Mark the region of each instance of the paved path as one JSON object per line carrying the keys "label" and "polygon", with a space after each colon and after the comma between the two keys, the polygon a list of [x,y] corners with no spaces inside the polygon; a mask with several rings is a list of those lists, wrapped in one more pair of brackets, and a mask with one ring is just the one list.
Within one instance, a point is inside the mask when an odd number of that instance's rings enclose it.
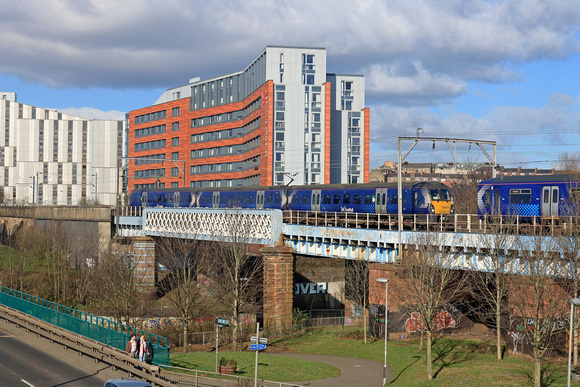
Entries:
{"label": "paved path", "polygon": [[341,376],[309,381],[291,382],[301,386],[318,387],[350,387],[355,386],[376,387],[383,386],[383,363],[375,361],[363,359],[324,355],[301,354],[295,353],[271,353],[274,355],[289,357],[309,361],[325,363],[338,368]]}

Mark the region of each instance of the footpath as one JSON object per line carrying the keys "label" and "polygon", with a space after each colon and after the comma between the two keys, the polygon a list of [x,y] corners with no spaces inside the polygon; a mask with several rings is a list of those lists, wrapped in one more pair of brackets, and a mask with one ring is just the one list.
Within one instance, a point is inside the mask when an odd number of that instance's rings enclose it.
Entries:
{"label": "footpath", "polygon": [[291,353],[270,353],[273,355],[287,357],[328,364],[337,368],[340,370],[340,375],[336,377],[322,379],[309,381],[289,382],[300,386],[319,387],[350,387],[354,386],[377,387],[383,386],[383,370],[384,364],[380,362],[364,359],[335,356]]}

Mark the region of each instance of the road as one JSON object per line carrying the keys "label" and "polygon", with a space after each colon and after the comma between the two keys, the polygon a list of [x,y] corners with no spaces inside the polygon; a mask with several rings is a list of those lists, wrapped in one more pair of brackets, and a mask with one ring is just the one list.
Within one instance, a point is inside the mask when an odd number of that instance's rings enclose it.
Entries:
{"label": "road", "polygon": [[120,371],[113,371],[106,365],[102,363],[97,363],[91,358],[84,356],[79,356],[77,352],[67,349],[46,339],[29,332],[22,328],[18,328],[11,324],[7,324],[4,320],[0,320],[0,386],[44,387],[49,386],[102,386],[107,379],[128,376]]}

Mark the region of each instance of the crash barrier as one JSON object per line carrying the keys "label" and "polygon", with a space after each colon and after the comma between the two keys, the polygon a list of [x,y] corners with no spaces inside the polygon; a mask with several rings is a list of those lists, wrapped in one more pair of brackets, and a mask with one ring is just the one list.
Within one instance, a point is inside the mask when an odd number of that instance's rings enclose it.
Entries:
{"label": "crash barrier", "polygon": [[[125,372],[130,377],[138,377],[154,386],[170,387],[221,387],[254,386],[254,379],[240,376],[219,374],[212,372],[187,369],[172,366],[169,371],[159,366],[145,364],[131,357],[124,352],[59,328],[16,310],[0,304],[0,319],[4,319],[8,323],[12,323],[62,346],[67,349],[71,349],[82,355],[87,356]],[[258,379],[259,385],[263,387],[295,387],[302,386],[302,384],[279,382]]]}
{"label": "crash barrier", "polygon": [[111,347],[47,323],[22,312],[11,308],[4,305],[0,305],[0,318],[5,320],[8,323],[12,323],[62,346],[66,349],[72,349],[80,354],[93,358],[97,361],[110,365],[113,369],[117,369],[127,372],[128,377],[135,376],[147,381],[154,386],[160,386],[167,387],[175,385],[160,377],[160,367],[156,365],[149,365],[131,357],[123,351]]}
{"label": "crash barrier", "polygon": [[43,299],[23,293],[7,287],[1,287],[0,296],[0,304],[4,305],[34,317],[40,320],[117,349],[124,351],[132,333],[139,337],[143,334],[152,345],[154,354],[152,364],[169,366],[170,358],[167,338],[160,336],[135,328],[124,325],[108,319],[77,310]]}

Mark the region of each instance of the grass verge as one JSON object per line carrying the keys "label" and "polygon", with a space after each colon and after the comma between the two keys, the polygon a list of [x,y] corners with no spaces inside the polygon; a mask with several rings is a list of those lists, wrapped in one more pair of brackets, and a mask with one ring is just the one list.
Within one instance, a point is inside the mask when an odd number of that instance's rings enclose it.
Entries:
{"label": "grass verge", "polygon": [[[322,363],[310,362],[262,353],[259,354],[258,377],[261,379],[276,381],[296,381],[318,379],[338,376],[339,372],[335,367]],[[201,353],[176,354],[171,356],[171,365],[186,368],[215,372],[216,360],[215,352],[205,352]],[[237,370],[236,375],[253,378],[255,371],[255,352],[242,352],[220,351],[219,356],[237,361]]]}
{"label": "grass verge", "polygon": [[[522,355],[508,355],[500,362],[495,357],[495,345],[486,342],[454,339],[451,335],[437,339],[433,347],[433,364],[434,380],[428,382],[426,368],[426,350],[420,348],[420,341],[416,339],[405,339],[388,342],[388,361],[394,370],[392,386],[442,386],[459,385],[482,386],[519,386],[532,384],[533,363],[530,357]],[[270,340],[267,351],[259,354],[259,378],[276,381],[294,381],[319,379],[338,375],[339,370],[326,364],[315,363],[271,355],[267,353],[288,352],[341,356],[374,360],[382,364],[384,357],[384,340],[369,340],[365,345],[362,339],[354,339],[340,331],[320,331],[287,338]],[[172,364],[182,367],[215,372],[215,352],[205,353],[175,354],[171,356]],[[543,386],[566,386],[566,358],[543,363]],[[220,356],[235,359],[238,363],[238,376],[254,377],[255,352],[232,352],[220,351]],[[361,375],[361,383],[364,383],[364,375]]]}

